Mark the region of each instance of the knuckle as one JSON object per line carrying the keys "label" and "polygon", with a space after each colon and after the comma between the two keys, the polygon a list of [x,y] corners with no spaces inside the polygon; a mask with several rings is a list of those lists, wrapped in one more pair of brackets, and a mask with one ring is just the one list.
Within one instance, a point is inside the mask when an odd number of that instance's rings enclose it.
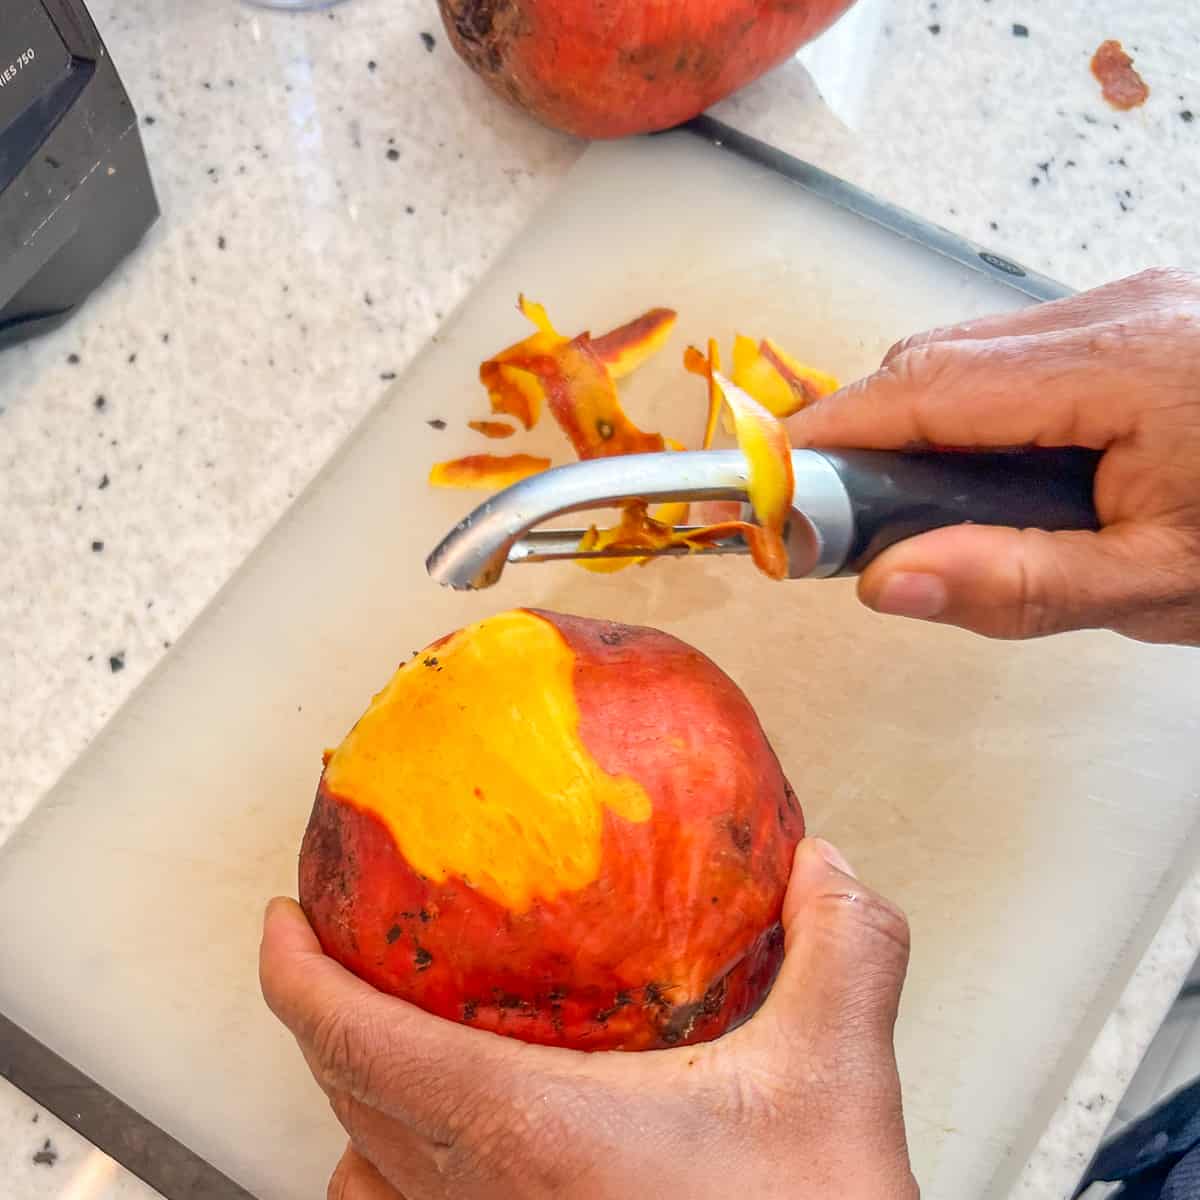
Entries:
{"label": "knuckle", "polygon": [[322,1069],[332,1081],[338,1081],[346,1076],[353,1060],[353,1040],[342,1009],[332,1009],[322,1014],[312,1031],[312,1042],[314,1053]]}
{"label": "knuckle", "polygon": [[1050,635],[1072,627],[1077,615],[1078,604],[1072,604],[1072,587],[1065,563],[1054,553],[1036,553],[1043,547],[1032,543],[1042,543],[1051,535],[1039,530],[1029,529],[1021,532],[1027,543],[1028,553],[1018,552],[1012,556],[1012,568],[1015,573],[1014,589],[1016,602],[1010,610],[1011,622],[1008,627],[997,631],[998,636],[1013,639],[1030,639]]}
{"label": "knuckle", "polygon": [[312,1030],[311,1043],[323,1080],[336,1089],[361,1098],[371,1094],[377,1064],[383,1057],[364,1049],[364,1043],[369,1043],[368,1031],[356,1010],[342,1007],[332,1009],[323,1014]]}
{"label": "knuckle", "polygon": [[919,333],[907,336],[892,344],[883,357],[880,365],[888,366],[896,359],[928,341],[931,335],[925,333]]}
{"label": "knuckle", "polygon": [[976,352],[956,342],[918,342],[897,355],[876,375],[876,380],[897,393],[897,399],[904,398],[910,406],[918,436],[926,442],[935,441],[930,432],[937,426],[936,409],[954,390],[954,384],[960,375],[965,356]]}
{"label": "knuckle", "polygon": [[898,962],[907,963],[911,944],[911,934],[907,917],[897,905],[869,889],[857,889],[852,896],[839,896],[834,919],[841,937],[848,936],[870,944],[872,961],[891,964]]}

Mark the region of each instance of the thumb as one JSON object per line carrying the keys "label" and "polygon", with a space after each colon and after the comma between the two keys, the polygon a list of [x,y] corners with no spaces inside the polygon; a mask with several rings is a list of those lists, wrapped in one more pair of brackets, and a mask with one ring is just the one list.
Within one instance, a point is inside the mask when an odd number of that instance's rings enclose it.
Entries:
{"label": "thumb", "polygon": [[1171,600],[1170,592],[1178,587],[1178,571],[1156,568],[1154,563],[1170,556],[1159,533],[1134,525],[1112,525],[1099,533],[1046,531],[962,525],[942,528],[891,546],[866,568],[857,585],[861,601],[879,613],[925,619],[959,626],[987,636],[1013,639],[1037,637],[1074,629],[1102,627],[1120,628],[1128,615],[1152,613]]}
{"label": "thumb", "polygon": [[895,1076],[893,1032],[909,957],[909,932],[906,919],[898,908],[858,881],[841,853],[821,838],[806,838],[798,845],[783,911],[786,950],[782,969],[762,1009],[771,1040],[781,1032],[787,1045],[796,1046],[810,1068],[814,1061],[826,1063],[844,1083],[851,1073],[865,1072],[872,1083],[890,1082]]}
{"label": "thumb", "polygon": [[[317,1081],[328,1092],[344,1093],[362,1105],[401,1120],[436,1137],[448,1127],[455,1099],[512,1089],[512,1058],[525,1046],[428,1014],[403,1000],[379,992],[325,955],[300,906],[279,897],[270,903],[265,916],[259,967],[261,987],[268,1006],[296,1038]],[[433,1078],[442,1084],[438,1089],[428,1086]]]}

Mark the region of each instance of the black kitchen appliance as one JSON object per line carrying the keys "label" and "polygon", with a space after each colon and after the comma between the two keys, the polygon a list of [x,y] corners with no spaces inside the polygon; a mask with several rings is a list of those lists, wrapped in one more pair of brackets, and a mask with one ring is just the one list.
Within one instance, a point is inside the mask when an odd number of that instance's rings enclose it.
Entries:
{"label": "black kitchen appliance", "polygon": [[0,348],[61,324],[138,242],[159,213],[132,105],[95,26],[81,0],[0,0]]}

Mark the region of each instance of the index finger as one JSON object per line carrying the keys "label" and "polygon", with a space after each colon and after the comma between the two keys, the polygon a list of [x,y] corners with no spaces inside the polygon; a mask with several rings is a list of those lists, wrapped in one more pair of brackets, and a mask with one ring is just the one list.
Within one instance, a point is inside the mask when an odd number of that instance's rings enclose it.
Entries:
{"label": "index finger", "polygon": [[1156,358],[1163,350],[1153,336],[1131,337],[1122,323],[1021,336],[918,344],[900,353],[879,371],[802,410],[788,423],[793,446],[899,449],[933,445],[966,447],[1077,446],[1102,449],[1131,432],[1138,413],[1137,399],[1155,386],[1157,376],[1165,389],[1172,385]]}

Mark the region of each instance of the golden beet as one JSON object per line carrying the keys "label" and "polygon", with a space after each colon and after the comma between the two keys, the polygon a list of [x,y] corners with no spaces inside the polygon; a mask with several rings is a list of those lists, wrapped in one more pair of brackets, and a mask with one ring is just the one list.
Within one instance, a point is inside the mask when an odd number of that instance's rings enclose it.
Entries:
{"label": "golden beet", "polygon": [[589,1049],[647,1049],[715,1038],[751,1014],[766,993],[783,957],[779,916],[795,843],[803,836],[803,816],[747,699],[713,663],[694,649],[658,631],[520,609],[489,618],[441,640],[400,668],[326,764],[300,857],[300,899],[326,951],[373,985],[448,1018],[531,1041]]}

